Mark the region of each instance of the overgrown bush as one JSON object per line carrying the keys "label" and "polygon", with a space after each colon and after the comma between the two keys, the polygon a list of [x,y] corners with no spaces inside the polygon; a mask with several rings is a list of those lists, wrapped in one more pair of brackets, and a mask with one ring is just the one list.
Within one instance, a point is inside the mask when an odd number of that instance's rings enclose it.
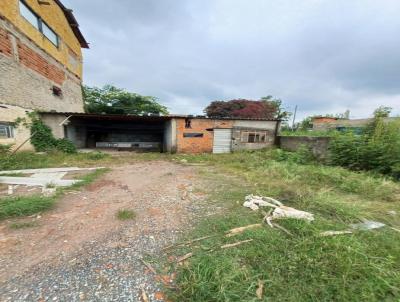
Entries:
{"label": "overgrown bush", "polygon": [[0,156],[3,155],[8,155],[11,151],[11,149],[12,145],[6,144],[0,144]]}
{"label": "overgrown bush", "polygon": [[40,118],[36,113],[29,114],[30,122],[22,121],[18,121],[17,124],[23,123],[25,127],[29,127],[32,135],[31,139],[31,143],[34,147],[36,151],[41,152],[51,151],[56,150],[61,151],[65,153],[76,153],[76,148],[70,140],[64,138],[62,139],[56,139],[53,135],[51,129],[46,125],[43,122]]}
{"label": "overgrown bush", "polygon": [[370,170],[400,179],[400,120],[386,123],[381,116],[376,116],[374,120],[366,129],[362,135],[357,135],[350,132],[336,135],[332,141],[329,148],[330,152],[330,160],[331,164],[347,167],[354,170]]}
{"label": "overgrown bush", "polygon": [[292,162],[298,164],[309,164],[314,163],[318,160],[316,158],[309,147],[305,145],[301,145],[295,152],[291,152],[285,151],[281,149],[275,149],[273,152],[273,159],[277,160],[278,161],[285,161]]}

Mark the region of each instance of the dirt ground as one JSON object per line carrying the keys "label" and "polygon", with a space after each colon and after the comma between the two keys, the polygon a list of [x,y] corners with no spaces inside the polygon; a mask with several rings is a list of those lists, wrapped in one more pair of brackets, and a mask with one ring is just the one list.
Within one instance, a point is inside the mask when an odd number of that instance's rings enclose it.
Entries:
{"label": "dirt ground", "polygon": [[[100,273],[91,271],[76,280],[76,275],[86,269],[89,262],[98,268],[100,262],[107,263],[108,254],[112,258],[115,266],[128,264],[113,253],[118,249],[124,249],[120,257],[128,257],[134,252],[136,260],[131,271],[126,268],[116,273],[124,271],[124,282],[130,283],[130,279],[140,278],[139,274],[143,274],[144,268],[137,261],[144,256],[155,252],[176,239],[183,232],[194,217],[204,195],[200,192],[194,191],[196,177],[194,168],[167,162],[145,162],[112,168],[110,172],[80,191],[71,191],[58,202],[53,210],[24,219],[3,221],[0,225],[0,301],[39,301],[55,300],[84,301],[97,300],[99,292],[112,295],[108,301],[137,301],[139,289],[134,286],[143,286],[141,280],[136,280],[128,292],[121,292],[121,276],[115,276],[115,281],[109,280],[107,284],[114,284],[112,289],[99,289],[98,278],[93,279],[93,274]],[[131,209],[137,214],[133,221],[121,221],[116,218],[116,214],[119,209]],[[17,230],[9,229],[9,223],[17,221],[35,221],[38,226]],[[72,284],[66,284],[63,291],[50,289],[53,285],[45,283],[52,279],[68,280],[70,276]],[[157,285],[145,284],[150,292],[156,290]],[[157,296],[150,293],[150,301],[160,301]],[[151,282],[147,278],[144,283]]]}

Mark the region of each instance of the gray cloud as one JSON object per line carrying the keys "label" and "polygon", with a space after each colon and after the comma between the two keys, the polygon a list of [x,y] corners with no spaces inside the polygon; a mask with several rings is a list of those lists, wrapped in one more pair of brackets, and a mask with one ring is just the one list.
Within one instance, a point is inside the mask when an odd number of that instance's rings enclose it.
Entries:
{"label": "gray cloud", "polygon": [[254,99],[271,94],[282,99],[291,110],[298,104],[301,117],[311,114],[338,113],[350,109],[354,117],[368,116],[378,106],[382,104],[394,107],[400,115],[400,41],[400,20],[397,15],[400,8],[400,2],[396,0],[336,0],[271,1],[259,0],[150,0],[142,1],[120,0],[64,0],[66,5],[73,8],[85,36],[91,44],[91,49],[84,52],[85,68],[85,82],[90,85],[101,85],[109,83],[143,94],[156,96],[175,113],[199,113],[212,100],[244,97]]}

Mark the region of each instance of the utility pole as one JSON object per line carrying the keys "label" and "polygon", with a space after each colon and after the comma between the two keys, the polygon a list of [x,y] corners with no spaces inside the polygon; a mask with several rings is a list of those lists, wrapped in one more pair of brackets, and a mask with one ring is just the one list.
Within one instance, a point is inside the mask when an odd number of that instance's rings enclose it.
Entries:
{"label": "utility pole", "polygon": [[298,107],[296,104],[295,109],[293,117],[292,126],[292,131],[296,130],[294,128],[296,116],[297,114]]}

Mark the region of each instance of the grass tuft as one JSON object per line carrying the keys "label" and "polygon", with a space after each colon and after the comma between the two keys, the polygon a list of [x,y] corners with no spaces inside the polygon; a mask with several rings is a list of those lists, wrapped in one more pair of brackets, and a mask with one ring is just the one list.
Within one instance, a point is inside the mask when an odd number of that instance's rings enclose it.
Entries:
{"label": "grass tuft", "polygon": [[121,209],[117,212],[116,217],[120,220],[131,220],[135,218],[136,216],[135,212],[132,210],[125,209]]}
{"label": "grass tuft", "polygon": [[28,228],[39,226],[37,225],[39,224],[35,221],[31,221],[29,222],[15,222],[10,224],[9,227],[12,229],[16,230]]}

